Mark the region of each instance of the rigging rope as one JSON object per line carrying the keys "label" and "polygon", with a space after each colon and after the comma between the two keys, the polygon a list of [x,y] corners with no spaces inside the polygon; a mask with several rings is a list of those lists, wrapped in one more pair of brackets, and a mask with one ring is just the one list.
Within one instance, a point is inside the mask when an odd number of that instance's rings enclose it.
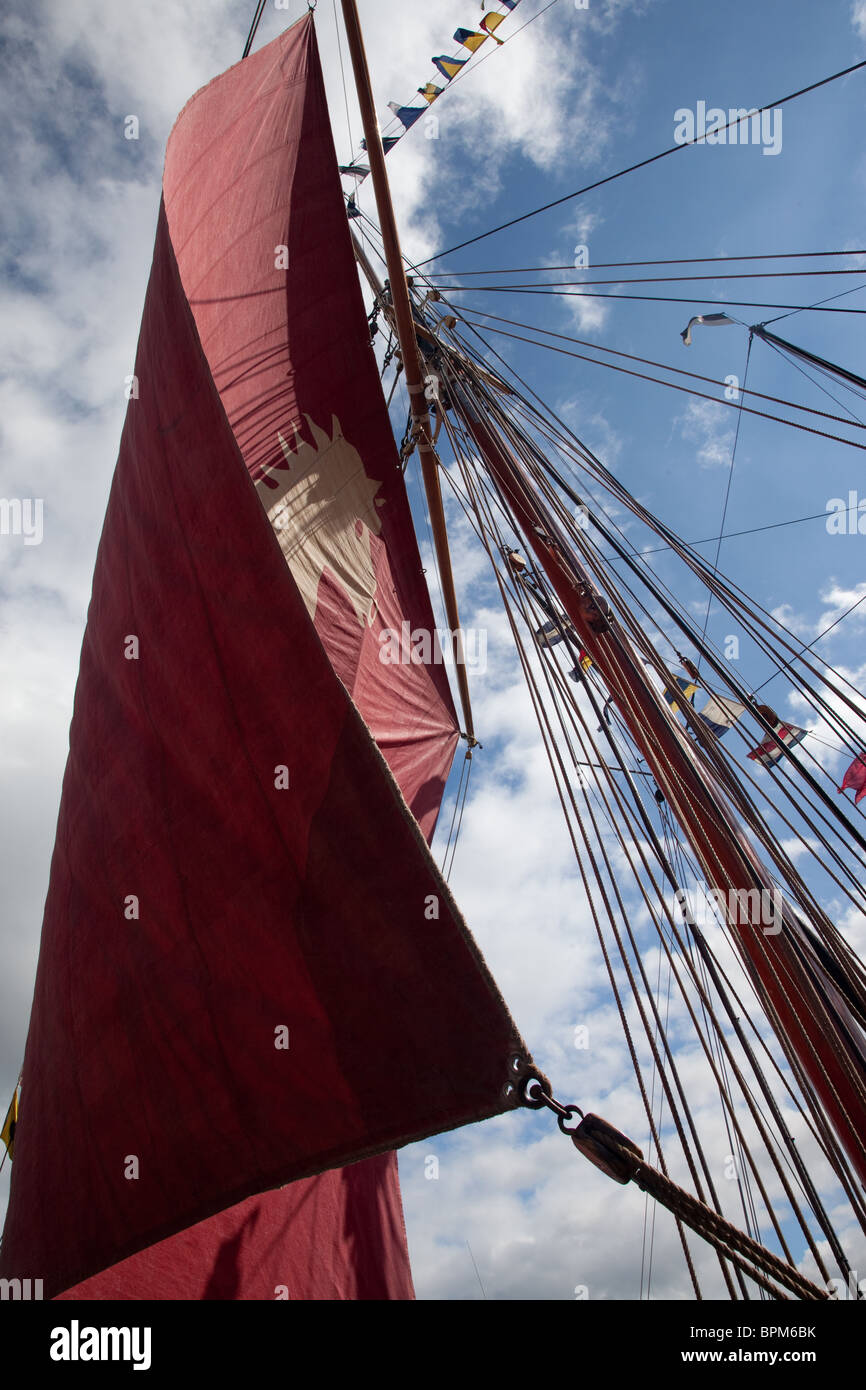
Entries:
{"label": "rigging rope", "polygon": [[546,739],[545,740],[546,742]]}
{"label": "rigging rope", "polygon": [[[821,391],[849,414],[857,424],[863,425],[864,423],[848,406],[831,392],[819,381],[808,373],[806,369],[790,355],[786,353],[774,343],[765,338],[761,339],[784,361],[794,368]],[[853,394],[863,395],[845,382],[841,383]],[[832,374],[822,369],[821,374],[829,378]]]}
{"label": "rigging rope", "polygon": [[[745,365],[743,375],[743,387],[738,393],[739,408],[729,467],[718,538],[712,567],[713,575],[717,572],[720,552],[724,536],[727,513],[742,419],[743,397],[746,387],[753,340],[753,336],[750,332],[748,341]],[[701,646],[703,646],[709,621],[712,601],[712,592],[708,597],[703,629],[701,635]],[[698,672],[700,669],[700,654],[697,663]]]}
{"label": "rigging rope", "polygon": [[676,382],[667,382],[648,374],[597,359],[554,344],[542,343],[504,329],[491,326],[488,331],[566,356],[691,395],[714,403],[724,408],[733,408],[812,434],[859,449],[866,449],[866,445],[794,420],[789,420],[756,408],[722,399]]}
{"label": "rigging rope", "polygon": [[[666,536],[679,556],[687,561],[696,574],[706,584],[712,589],[714,585],[710,582],[712,577],[704,563],[694,556],[684,547],[667,527],[662,526],[655,520],[649,516],[643,508],[637,506],[633,499],[615,482],[597,459],[586,450],[574,437],[572,432],[559,421],[559,425],[566,434],[579,445],[583,457],[585,461],[591,461],[597,468],[600,476],[607,486],[612,487],[615,493],[622,501],[639,515],[652,526],[658,534]],[[675,619],[679,624],[684,632],[688,634],[691,640],[697,645],[698,641],[697,635],[693,629],[690,623],[686,618],[682,609],[678,616],[674,607],[671,607],[667,600],[656,590],[656,597],[659,598],[669,615]],[[742,689],[738,682],[731,682],[730,678],[725,675],[725,664],[721,654],[717,654],[716,658],[713,662],[713,668],[723,681],[727,681],[730,686],[737,699],[744,699],[748,700],[749,697],[743,693]],[[766,645],[762,637],[760,629],[770,630],[760,617],[758,618],[759,628],[755,627],[741,610],[738,614],[740,621],[744,623],[755,640]],[[851,833],[856,834],[847,819],[847,816],[841,812],[839,808],[834,804],[829,802],[827,796],[818,790],[825,804],[830,804],[834,815],[846,825]],[[486,347],[489,352],[507,367],[509,367],[500,356],[478,333],[477,329],[472,329],[473,332]],[[834,687],[841,697],[847,704],[851,704],[850,700],[843,693],[838,691],[838,687]],[[726,591],[715,585],[717,596],[723,596]],[[849,730],[848,737],[852,738],[859,744],[859,736],[852,734]],[[792,654],[796,650],[791,644],[783,643]],[[789,750],[784,750],[782,754],[790,760],[791,756]],[[521,380],[511,368],[508,369],[511,375],[515,376],[519,382]],[[824,702],[819,699],[819,703],[825,707],[825,714],[830,707],[826,707]],[[593,519],[596,526],[600,525],[597,515]],[[607,533],[607,540],[612,543],[612,537]],[[628,545],[633,544],[623,537],[624,542]],[[620,555],[624,556],[625,552],[619,547]],[[675,604],[677,603],[672,594],[671,598]],[[826,775],[822,767],[820,770],[825,777]],[[644,577],[645,582],[650,582],[645,575]],[[769,726],[764,724],[765,729],[769,730]],[[632,545],[638,559],[636,548]],[[776,621],[776,626],[783,626]],[[558,483],[563,486],[561,478]],[[844,730],[839,730],[841,731],[845,738],[845,734]],[[813,785],[813,780],[810,779],[810,785]],[[832,723],[835,716],[831,716]],[[804,771],[804,775],[808,777],[808,774]],[[790,794],[783,788],[790,798]],[[606,534],[602,528],[602,534]],[[859,841],[863,837],[857,837]],[[765,614],[766,618],[771,615]],[[668,593],[671,592],[664,587]],[[811,700],[811,696],[807,696]]]}
{"label": "rigging rope", "polygon": [[[712,575],[710,571],[705,569],[705,570],[702,576],[704,582],[708,584],[712,591],[713,587],[714,589],[714,585],[708,581],[712,580]],[[719,589],[719,588],[716,584],[715,589],[717,593],[723,593],[724,591]],[[696,635],[692,632],[692,640],[698,642]],[[839,815],[838,808],[834,806],[834,814]],[[847,825],[847,821],[844,817],[840,817],[846,825]],[[743,698],[741,693],[737,692],[738,698]],[[695,565],[696,573],[700,573],[700,571]],[[598,523],[597,518],[593,518],[597,525]],[[823,775],[827,775],[823,773],[823,769],[820,769]],[[825,803],[826,801],[826,797],[824,797]],[[848,827],[849,831],[852,828]],[[608,535],[609,541],[611,539]],[[793,648],[790,649],[793,650]]]}
{"label": "rigging rope", "polygon": [[263,13],[266,5],[266,0],[257,0],[256,10],[251,25],[241,58],[245,59],[249,54]]}
{"label": "rigging rope", "polygon": [[[589,292],[534,287],[521,289],[504,286],[466,286],[458,284],[439,285],[439,289],[453,292],[488,293],[509,293],[540,296],[554,296],[562,298],[590,298],[604,300],[609,299],[657,303],[673,303],[691,305],[711,303],[716,307],[782,308],[791,312],[815,312],[859,315],[866,314],[866,310],[853,308],[823,308],[830,300],[819,301],[811,305],[794,305],[765,301],[741,301],[729,299],[714,299],[709,302],[706,296],[681,297]],[[866,288],[866,283],[829,298],[834,299]],[[775,318],[764,321],[768,323],[777,322]],[[790,316],[786,313],[778,318]]]}
{"label": "rigging rope", "polygon": [[[809,276],[834,276],[847,275],[863,277],[863,267],[853,269],[800,271],[770,271],[661,276],[621,277],[595,280],[573,279],[558,281],[543,281],[542,286],[560,288],[568,286],[585,287],[625,284],[658,284],[741,279],[798,278]],[[474,290],[510,290],[535,289],[540,287],[530,282],[504,285],[476,285],[462,287]],[[536,267],[538,273],[550,273],[555,267]],[[445,289],[456,287],[444,285],[439,287]],[[592,270],[602,268],[595,265]],[[572,270],[576,267],[564,267]]]}
{"label": "rigging rope", "polygon": [[[797,308],[793,306],[788,306],[790,311],[773,319],[767,320],[760,326],[765,327],[769,324],[791,316],[796,313],[805,311],[801,308]],[[846,291],[839,294],[831,296],[826,299],[818,301],[814,304],[810,306],[804,306],[808,309],[815,309],[845,295],[854,291]],[[864,288],[864,285],[857,288]]]}
{"label": "rigging rope", "polygon": [[343,59],[341,34],[338,20],[336,0],[332,0],[335,27],[342,85],[343,89],[345,110],[350,153],[354,150],[354,143],[352,135],[348,96],[348,90]]}
{"label": "rigging rope", "polygon": [[450,882],[450,874],[452,869],[468,794],[469,780],[472,767],[472,747],[467,747],[461,768],[458,786],[455,796],[455,801],[442,861],[441,871],[446,882]]}
{"label": "rigging rope", "polygon": [[[866,599],[866,591],[861,596],[830,624],[826,627],[807,645],[802,648],[801,652],[795,655],[799,656],[812,649],[816,643],[820,640],[840,622],[863,603]],[[785,663],[785,667],[780,668],[754,689],[756,694],[787,667],[789,663]]]}
{"label": "rigging rope", "polygon": [[[634,512],[660,536],[666,537],[670,547],[694,569],[695,573],[706,581],[707,570],[702,561],[669,528],[661,523],[636,502],[608,471],[596,456],[586,449],[564,422],[546,407],[541,399],[472,324],[467,322],[467,326],[482,345],[488,358],[495,358],[515,381],[533,397],[541,411],[525,402],[518,391],[514,394],[517,401],[523,400],[536,426],[549,415],[560,432],[558,439],[553,440],[555,446],[561,453],[563,446],[571,458],[583,466],[591,466],[600,481],[625,505]],[[680,623],[683,631],[695,642],[695,634],[688,622],[682,623],[687,614],[680,604],[680,618],[676,617],[667,600],[656,591],[656,595],[670,616]],[[635,561],[642,561],[642,555],[634,544],[621,530],[612,517],[610,522],[620,534],[623,545],[631,548]],[[677,598],[655,575],[650,582],[644,574],[644,580],[661,586],[675,607],[678,602]],[[714,668],[724,682],[726,678],[724,666],[717,664]],[[843,677],[839,678],[860,698],[860,694]],[[772,620],[783,632],[789,632],[776,618]],[[795,652],[794,645],[784,643],[788,651]],[[849,699],[842,694],[842,699],[853,708]],[[578,453],[571,455],[572,446],[576,446]],[[771,617],[764,609],[758,609],[766,617]],[[463,344],[464,351],[471,351],[467,344]],[[623,556],[622,547],[617,546],[618,553]],[[722,661],[721,653],[717,653],[718,659]],[[600,525],[596,516],[595,525]]]}
{"label": "rigging rope", "polygon": [[[806,516],[725,533],[725,539],[729,539],[764,532],[769,530],[778,529],[818,519],[826,520],[828,514],[826,509],[819,513]],[[686,542],[685,545],[692,546],[710,544],[718,540],[718,535]],[[669,544],[656,547],[644,548],[640,554],[647,555],[660,553],[670,549]]]}
{"label": "rigging rope", "polygon": [[[744,256],[717,256],[617,262],[597,262],[587,269],[597,270],[607,268],[632,268],[652,266],[718,263],[730,263],[736,261],[768,260],[836,256],[866,256],[866,248],[847,251],[831,251],[788,253],[768,253]],[[437,279],[454,273],[464,277],[487,274],[516,274],[575,269],[574,263],[554,266],[528,266],[515,268],[448,271],[425,271],[425,279]]]}
{"label": "rigging rope", "polygon": [[[527,220],[637,170],[648,166],[670,155],[704,141],[705,135],[675,145],[581,188],[509,220],[489,230],[439,252],[413,266],[415,270],[495,234]],[[866,59],[756,109],[755,114],[781,106],[841,78],[866,67]],[[733,125],[739,125],[742,119],[751,119],[751,115],[713,127],[712,133],[720,133]]]}
{"label": "rigging rope", "polygon": [[[595,342],[500,316],[473,307],[465,308],[464,314],[472,314],[483,319],[505,324],[593,349],[594,351],[638,362],[677,375],[704,382],[724,390],[727,383],[705,375],[674,366],[636,354],[614,349]],[[851,423],[841,417],[807,406],[742,386],[739,390],[744,394],[845,424]],[[541,348],[549,345],[542,343],[535,343]],[[532,344],[531,339],[518,339]]]}

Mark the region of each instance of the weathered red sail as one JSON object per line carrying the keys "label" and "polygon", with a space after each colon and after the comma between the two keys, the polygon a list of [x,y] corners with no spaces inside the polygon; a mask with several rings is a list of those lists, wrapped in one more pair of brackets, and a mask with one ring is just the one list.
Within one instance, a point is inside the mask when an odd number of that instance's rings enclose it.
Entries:
{"label": "weathered red sail", "polygon": [[[310,19],[194,98],[174,133],[136,366],[140,397],[130,405],[97,564],[82,657],[28,1044],[10,1202],[0,1261],[3,1276],[43,1278],[46,1293],[85,1297],[380,1297],[411,1295],[392,1146],[504,1110],[509,1057],[524,1048],[389,771],[335,670],[369,719],[418,820],[431,832],[455,740],[453,713],[441,667],[382,667],[376,632],[398,620],[432,623],[350,254]],[[255,492],[269,472],[288,477],[282,548]],[[309,240],[325,246],[323,266],[343,281],[338,298],[316,315]],[[348,507],[328,508],[328,464],[334,461],[343,486],[378,509],[380,532]],[[201,236],[218,187],[244,190]],[[302,269],[296,282],[276,270],[274,246],[287,245]],[[253,251],[259,223],[270,260],[260,275]],[[354,1168],[311,1176],[376,1154]],[[255,296],[268,313],[243,307]]]}
{"label": "weathered red sail", "polygon": [[165,211],[181,277],[212,374],[242,453],[331,660],[383,752],[424,832],[431,836],[457,738],[456,719],[442,664],[384,663],[383,631],[431,631],[433,619],[397,454],[369,335],[351,243],[311,18],[305,18],[280,38],[218,78],[187,103],[168,142],[164,180]]}
{"label": "weathered red sail", "polygon": [[385,1153],[250,1198],[149,1247],[57,1296],[59,1301],[168,1300],[390,1300],[414,1298],[394,1153]]}

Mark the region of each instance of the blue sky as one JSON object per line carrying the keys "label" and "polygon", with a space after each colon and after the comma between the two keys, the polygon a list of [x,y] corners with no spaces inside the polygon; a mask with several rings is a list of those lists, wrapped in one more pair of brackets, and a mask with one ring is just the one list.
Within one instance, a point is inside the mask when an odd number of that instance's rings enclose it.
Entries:
{"label": "blue sky", "polygon": [[[4,89],[3,212],[2,495],[45,497],[45,541],[38,548],[0,543],[2,697],[5,918],[0,939],[0,1091],[10,1093],[20,1065],[90,577],[124,412],[123,379],[131,367],[158,209],[162,153],[174,116],[195,89],[239,58],[250,17],[232,3],[111,7],[106,0],[81,0],[59,14],[48,3],[14,7],[0,22],[9,77]],[[751,106],[774,100],[866,56],[866,5],[736,0],[723,7],[680,0],[591,0],[587,12],[562,0],[464,78],[437,104],[438,140],[415,128],[388,158],[406,254],[418,260],[672,144],[677,108]],[[472,692],[483,742],[451,883],[520,1027],[569,1100],[591,1098],[616,1123],[641,1125],[628,1061],[608,1002],[568,843],[486,570],[453,512],[455,560],[466,622],[489,627],[490,668]],[[768,157],[755,145],[691,148],[436,263],[447,270],[568,264],[578,242],[599,262],[857,248],[865,243],[864,74],[856,74],[784,107],[782,152]],[[405,1150],[400,1163],[416,1283],[424,1298],[481,1298],[470,1247],[487,1297],[569,1299],[580,1284],[596,1299],[638,1295],[643,1197],[615,1191],[540,1117],[520,1114]],[[718,534],[730,459],[734,411],[491,336],[491,341],[649,508],[689,540]],[[807,304],[861,282],[853,276],[630,288],[639,293],[695,296],[693,305],[479,294],[454,298],[494,312],[719,378],[743,372],[748,337],[742,328],[696,330],[689,350],[678,337],[690,317],[726,297]],[[808,642],[866,586],[863,537],[829,535],[821,520],[724,542],[720,568]],[[755,417],[743,417],[725,528],[734,531],[823,511],[830,498],[866,490],[862,453]],[[398,19],[385,0],[361,4],[379,114],[433,76],[428,55],[456,50],[449,35],[481,16],[475,0],[402,0]],[[866,375],[862,317],[800,312],[777,325],[783,336]],[[823,409],[838,407],[759,342],[752,349],[749,386]],[[317,19],[339,157],[350,155],[331,7],[321,3]],[[864,615],[858,609],[819,648],[862,688]],[[655,1242],[658,1294],[686,1295],[673,1226],[660,1221]],[[257,44],[302,12],[300,3],[287,13],[267,8]],[[758,684],[770,671],[744,643],[742,676]],[[594,1042],[587,1054],[573,1050],[573,1027],[588,1018]],[[784,680],[769,687],[779,712],[797,716]],[[539,0],[522,0],[503,35],[543,8]],[[655,561],[659,576],[682,585],[682,573],[664,555]],[[140,114],[141,140],[123,141],[123,118]],[[748,324],[784,311],[732,309]],[[425,1180],[423,1157],[440,1156],[440,1179]],[[720,643],[731,623],[715,613],[709,634]],[[866,289],[837,303],[866,310]],[[372,191],[363,185],[360,206],[373,214]]]}

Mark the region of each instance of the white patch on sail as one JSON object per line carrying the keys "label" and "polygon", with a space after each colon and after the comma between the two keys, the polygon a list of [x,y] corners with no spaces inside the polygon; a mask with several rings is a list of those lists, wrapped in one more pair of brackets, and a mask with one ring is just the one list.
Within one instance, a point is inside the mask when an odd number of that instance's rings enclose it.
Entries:
{"label": "white patch on sail", "polygon": [[306,416],[315,444],[309,444],[302,439],[297,424],[294,428],[295,446],[293,450],[281,433],[278,437],[287,463],[269,470],[255,485],[312,619],[315,615],[319,584],[323,572],[327,567],[349,597],[360,626],[371,623],[376,611],[376,577],[371,552],[370,535],[380,533],[381,521],[376,508],[384,502],[375,498],[382,484],[367,477],[359,452],[344,438],[339,421],[333,416],[331,436]]}

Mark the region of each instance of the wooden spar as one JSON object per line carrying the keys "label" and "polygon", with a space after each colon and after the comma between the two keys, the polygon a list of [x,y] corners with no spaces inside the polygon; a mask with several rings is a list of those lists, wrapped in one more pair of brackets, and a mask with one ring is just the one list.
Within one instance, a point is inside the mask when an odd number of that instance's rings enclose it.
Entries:
{"label": "wooden spar", "polygon": [[780,1044],[808,1077],[861,1182],[866,1182],[866,1093],[863,1057],[853,1042],[828,1025],[826,1000],[818,984],[802,970],[787,935],[791,920],[769,932],[742,893],[771,888],[771,880],[755,854],[727,820],[721,799],[706,781],[684,736],[668,715],[574,558],[565,556],[533,491],[461,387],[448,383],[453,398],[460,398],[465,420],[494,479],[553,586],[578,635],[580,644],[604,676],[611,696],[699,860],[708,885],[723,894],[730,926],[752,977],[759,986]]}
{"label": "wooden spar", "polygon": [[378,123],[376,118],[368,67],[355,0],[341,0],[344,20],[365,136],[388,272],[393,313],[426,495],[446,615],[450,631],[466,736],[470,747],[477,742],[474,732],[458,607],[448,544],[444,510],[438,475],[439,460],[434,447],[414,320],[397,232]]}

